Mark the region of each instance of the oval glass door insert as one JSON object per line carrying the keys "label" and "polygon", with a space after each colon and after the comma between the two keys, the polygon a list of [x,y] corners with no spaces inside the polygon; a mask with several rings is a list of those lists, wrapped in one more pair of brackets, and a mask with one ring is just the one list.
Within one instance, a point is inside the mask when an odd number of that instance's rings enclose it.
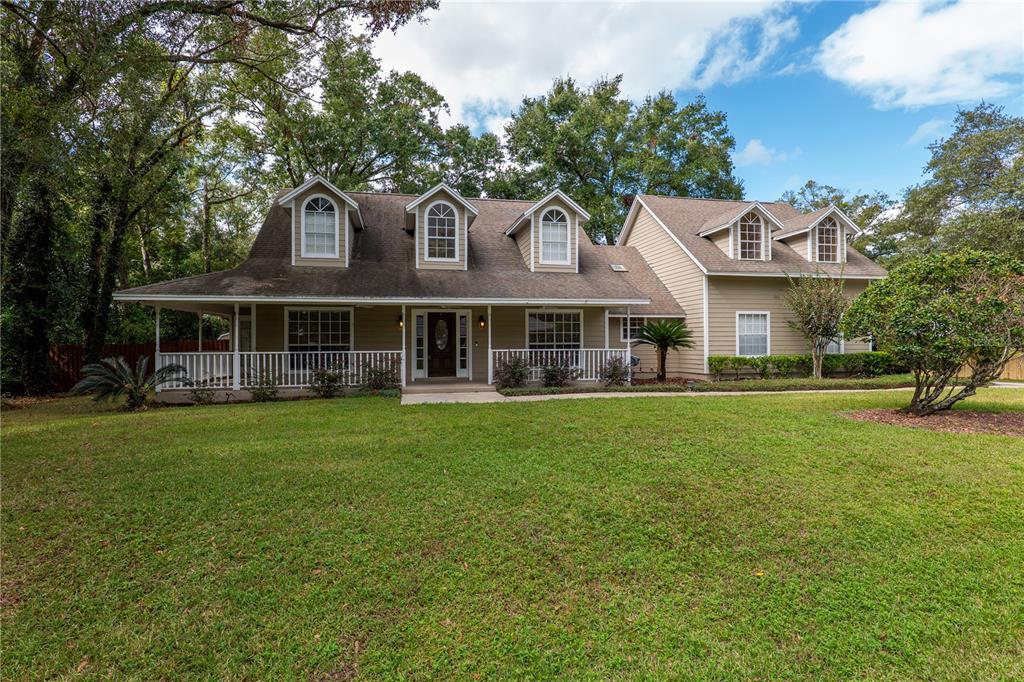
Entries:
{"label": "oval glass door insert", "polygon": [[435,328],[435,345],[438,350],[445,350],[448,344],[449,338],[449,332],[447,323],[445,319],[442,318],[437,321]]}

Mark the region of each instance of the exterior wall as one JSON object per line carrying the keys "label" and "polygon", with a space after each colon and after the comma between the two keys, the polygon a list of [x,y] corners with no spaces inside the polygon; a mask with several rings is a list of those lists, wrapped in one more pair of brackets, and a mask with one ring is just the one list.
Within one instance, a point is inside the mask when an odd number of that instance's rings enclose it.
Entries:
{"label": "exterior wall", "polygon": [[[579,218],[578,214],[556,198],[548,202],[534,213],[530,228],[534,233],[533,243],[534,253],[534,272],[577,272],[579,225]],[[569,265],[555,264],[544,264],[541,260],[541,253],[540,222],[544,212],[552,208],[558,208],[569,218],[569,249],[570,261]],[[526,262],[529,267],[528,256]]]}
{"label": "exterior wall", "polygon": [[[381,306],[363,307],[355,306],[353,310],[353,350],[401,350],[401,333],[398,327],[398,318],[401,314],[401,306]],[[350,306],[337,306],[317,305],[313,306],[268,304],[256,306],[255,333],[255,350],[259,352],[283,352],[287,350],[285,332],[285,308],[330,308],[334,307],[345,308]]]}
{"label": "exterior wall", "polygon": [[[631,347],[631,355],[638,357],[640,361],[639,365],[633,368],[633,376],[641,378],[653,378],[657,370],[657,350],[651,345],[635,343]],[[609,348],[624,348],[627,344],[621,340],[621,330],[626,318],[609,317]],[[683,372],[673,370],[686,360],[681,357],[682,353],[691,352],[684,349],[676,351],[670,350],[666,357],[666,361],[668,376],[678,375]],[[703,339],[695,339],[695,346],[700,346]]]}
{"label": "exterior wall", "polygon": [[[591,307],[495,306],[492,309],[493,320],[492,335],[492,346],[495,350],[527,348],[527,335],[526,318],[527,310],[535,311],[582,310],[583,334],[583,348],[605,349],[605,307]],[[482,340],[486,347],[486,335]],[[610,347],[621,347],[620,343]]]}
{"label": "exterior wall", "polygon": [[[775,355],[786,354],[802,354],[810,352],[804,339],[787,325],[791,315],[782,298],[789,282],[783,277],[713,277],[709,279],[709,355],[736,355],[736,315],[738,311],[760,312],[765,311],[770,313],[770,353]],[[867,283],[861,280],[846,281],[845,290],[851,300],[865,290]],[[847,340],[844,345],[844,352],[849,353],[871,350],[867,340]]]}
{"label": "exterior wall", "polygon": [[532,244],[531,240],[532,230],[524,227],[514,234],[518,246],[522,255],[525,264],[528,269],[531,265],[531,248]]}
{"label": "exterior wall", "polygon": [[711,240],[721,251],[731,258],[730,246],[731,244],[730,238],[732,231],[732,227],[730,227],[712,235]]}
{"label": "exterior wall", "polygon": [[[462,203],[454,198],[446,190],[440,189],[416,207],[416,217],[417,221],[416,238],[417,267],[421,269],[456,270],[464,270],[467,266],[467,252],[468,248],[467,229],[467,212]],[[444,200],[455,209],[457,217],[457,261],[427,261],[425,257],[426,219],[426,213],[430,206],[439,200]]]}
{"label": "exterior wall", "polygon": [[[796,235],[790,238],[781,241],[794,250],[798,255],[806,260],[808,259],[808,238],[810,233],[803,233],[805,234]],[[813,256],[812,254],[811,260],[813,260]]]}
{"label": "exterior wall", "polygon": [[695,348],[669,354],[666,370],[671,374],[698,375],[704,373],[703,345],[704,322],[703,317],[703,297],[704,275],[694,263],[656,221],[646,208],[640,207],[625,244],[636,248],[669,291],[686,311],[686,323],[692,331],[695,342]]}
{"label": "exterior wall", "polygon": [[[292,202],[292,224],[294,265],[311,266],[344,267],[349,243],[348,237],[350,232],[347,219],[348,210],[345,201],[318,181]],[[301,238],[302,213],[305,202],[312,196],[318,194],[322,194],[327,196],[334,202],[338,217],[338,258],[302,257]]]}

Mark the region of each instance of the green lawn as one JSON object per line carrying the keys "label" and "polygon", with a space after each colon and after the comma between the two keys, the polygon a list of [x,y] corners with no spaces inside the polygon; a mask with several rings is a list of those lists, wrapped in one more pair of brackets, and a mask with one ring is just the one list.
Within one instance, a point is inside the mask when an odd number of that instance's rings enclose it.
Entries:
{"label": "green lawn", "polygon": [[[883,393],[580,400],[507,404],[399,406],[396,399],[364,398],[152,410],[141,415],[103,412],[80,400],[46,404],[3,414],[2,675],[5,680],[51,677],[313,679],[443,678],[1003,679],[1024,677],[1024,438],[927,432],[846,420],[843,410],[900,405],[906,393]],[[966,404],[973,409],[1024,409],[1024,390],[991,388]]]}

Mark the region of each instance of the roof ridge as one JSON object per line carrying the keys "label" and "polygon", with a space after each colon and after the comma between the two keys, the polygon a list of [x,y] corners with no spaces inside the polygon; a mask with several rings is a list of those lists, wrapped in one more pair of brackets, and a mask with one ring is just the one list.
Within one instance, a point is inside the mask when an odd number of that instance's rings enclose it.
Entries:
{"label": "roof ridge", "polygon": [[778,200],[774,201],[765,201],[754,199],[748,199],[744,198],[738,199],[709,198],[705,197],[695,197],[671,195],[642,194],[641,197],[649,197],[663,199],[716,202],[723,202],[744,203],[748,204],[757,203],[764,205],[770,204],[775,205],[783,205],[792,206],[786,202]]}

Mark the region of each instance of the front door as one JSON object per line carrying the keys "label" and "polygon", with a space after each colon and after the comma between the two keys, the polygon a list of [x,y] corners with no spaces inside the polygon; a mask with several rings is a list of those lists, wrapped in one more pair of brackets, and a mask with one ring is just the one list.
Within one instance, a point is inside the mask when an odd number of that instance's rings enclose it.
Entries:
{"label": "front door", "polygon": [[428,367],[428,377],[456,377],[456,355],[458,338],[455,313],[444,312],[442,313],[428,313],[427,319]]}

